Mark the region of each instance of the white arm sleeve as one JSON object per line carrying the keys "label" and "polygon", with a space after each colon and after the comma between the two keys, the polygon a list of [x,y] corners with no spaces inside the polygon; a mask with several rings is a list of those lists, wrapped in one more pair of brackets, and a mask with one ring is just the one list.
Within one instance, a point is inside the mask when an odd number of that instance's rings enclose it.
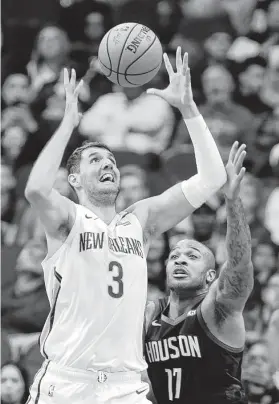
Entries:
{"label": "white arm sleeve", "polygon": [[181,183],[182,190],[186,198],[193,207],[198,208],[204,203],[225,184],[227,177],[225,168],[216,144],[202,116],[201,115],[184,121],[187,127],[194,147],[198,174],[192,177],[188,180]]}

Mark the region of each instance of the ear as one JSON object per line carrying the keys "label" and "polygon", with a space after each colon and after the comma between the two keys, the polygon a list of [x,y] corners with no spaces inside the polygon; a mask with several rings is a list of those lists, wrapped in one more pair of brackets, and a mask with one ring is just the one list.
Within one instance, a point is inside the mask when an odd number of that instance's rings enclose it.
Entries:
{"label": "ear", "polygon": [[212,269],[209,269],[207,272],[206,280],[207,284],[210,284],[215,280],[216,276],[216,270]]}
{"label": "ear", "polygon": [[68,181],[73,188],[77,189],[81,186],[80,181],[80,175],[77,173],[73,173],[68,175]]}

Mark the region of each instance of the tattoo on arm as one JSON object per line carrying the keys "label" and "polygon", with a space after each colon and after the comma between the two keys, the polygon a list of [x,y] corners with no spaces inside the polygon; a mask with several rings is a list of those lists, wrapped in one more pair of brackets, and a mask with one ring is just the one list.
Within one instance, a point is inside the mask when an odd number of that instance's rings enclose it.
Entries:
{"label": "tattoo on arm", "polygon": [[221,271],[219,279],[219,289],[227,299],[233,299],[242,298],[246,301],[253,287],[253,270],[251,260],[251,236],[249,226],[247,222],[241,200],[238,197],[236,200],[230,201],[226,200],[227,212],[227,235],[226,239],[227,253],[227,261]]}

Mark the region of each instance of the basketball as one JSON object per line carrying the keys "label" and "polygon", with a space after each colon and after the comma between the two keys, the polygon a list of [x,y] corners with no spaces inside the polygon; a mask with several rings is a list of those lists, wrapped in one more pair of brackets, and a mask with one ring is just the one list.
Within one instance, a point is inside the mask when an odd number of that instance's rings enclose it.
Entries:
{"label": "basketball", "polygon": [[162,47],[158,38],[152,30],[142,24],[136,23],[124,23],[116,26],[106,33],[99,46],[98,57],[100,68],[105,76],[114,83],[124,87],[136,87],[148,83],[157,73],[160,68],[162,61]]}

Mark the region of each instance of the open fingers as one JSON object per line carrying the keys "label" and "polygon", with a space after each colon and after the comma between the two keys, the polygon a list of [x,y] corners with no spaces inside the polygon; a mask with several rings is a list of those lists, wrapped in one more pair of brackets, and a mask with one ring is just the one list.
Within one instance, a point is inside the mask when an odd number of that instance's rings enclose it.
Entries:
{"label": "open fingers", "polygon": [[64,68],[64,86],[67,86],[69,83],[69,74],[67,68]]}
{"label": "open fingers", "polygon": [[247,153],[243,150],[236,160],[235,160],[234,164],[235,166],[235,170],[237,174],[239,174],[242,168],[243,163]]}
{"label": "open fingers", "polygon": [[237,177],[237,181],[239,185],[240,184],[245,174],[246,170],[246,168],[244,167],[242,167]]}
{"label": "open fingers", "polygon": [[237,149],[236,153],[232,162],[234,163],[232,164],[236,164],[236,162],[241,154],[245,149],[246,148],[246,144],[241,144],[241,146]]}
{"label": "open fingers", "polygon": [[181,52],[181,48],[182,47],[178,46],[176,52],[176,68],[178,73],[181,73],[182,71],[183,66]]}
{"label": "open fingers", "polygon": [[72,88],[75,88],[76,82],[76,73],[75,69],[73,69],[71,70],[71,74],[70,83]]}
{"label": "open fingers", "polygon": [[232,147],[230,151],[229,158],[229,162],[230,160],[233,164],[238,148],[238,144],[240,144],[236,141],[237,142],[234,142]]}
{"label": "open fingers", "polygon": [[165,52],[163,56],[164,60],[165,66],[168,73],[170,79],[173,76],[174,72],[171,64],[167,54]]}
{"label": "open fingers", "polygon": [[182,72],[184,76],[185,76],[188,71],[189,71],[188,60],[188,54],[189,53],[185,52],[183,58],[183,63]]}

